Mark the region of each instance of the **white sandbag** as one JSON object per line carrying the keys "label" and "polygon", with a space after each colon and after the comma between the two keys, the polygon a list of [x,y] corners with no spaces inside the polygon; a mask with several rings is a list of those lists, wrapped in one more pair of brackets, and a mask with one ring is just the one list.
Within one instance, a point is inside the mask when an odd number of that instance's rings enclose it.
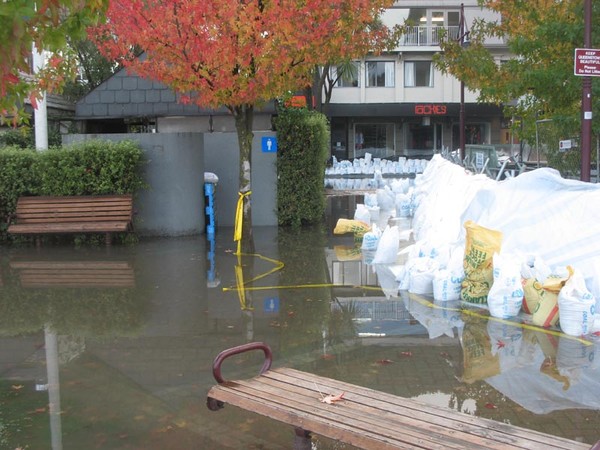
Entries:
{"label": "white sandbag", "polygon": [[377,224],[373,224],[371,230],[365,233],[363,237],[361,248],[362,251],[369,250],[376,250],[382,233],[380,229]]}
{"label": "white sandbag", "polygon": [[410,269],[410,273],[409,292],[411,293],[423,295],[433,295],[433,279],[436,272],[439,268],[439,264],[434,259],[423,257],[425,258],[417,258],[411,266]]}
{"label": "white sandbag", "polygon": [[354,220],[358,220],[366,223],[370,223],[371,217],[368,208],[363,204],[357,204],[356,207],[354,215]]}
{"label": "white sandbag", "polygon": [[377,196],[376,194],[366,193],[364,197],[364,202],[365,206],[370,207],[374,207],[378,206],[377,200]]}
{"label": "white sandbag", "polygon": [[449,301],[456,301],[460,299],[461,288],[464,277],[454,275],[448,269],[440,269],[434,273],[433,284],[433,294],[434,300],[446,302]]}
{"label": "white sandbag", "polygon": [[395,263],[399,249],[399,231],[397,226],[387,226],[380,237],[376,253],[372,263],[375,264],[391,264]]}
{"label": "white sandbag", "polygon": [[396,195],[395,199],[396,217],[408,217],[412,216],[412,209],[411,198],[408,194],[400,193]]}
{"label": "white sandbag", "polygon": [[493,257],[493,283],[488,294],[487,302],[491,316],[504,319],[517,316],[521,309],[523,298],[523,289],[521,281],[521,267],[522,263],[521,259],[514,255],[500,254],[495,253]]}
{"label": "white sandbag", "polygon": [[558,303],[560,315],[560,328],[566,334],[573,336],[580,336],[590,333],[594,326],[595,300],[594,296],[588,290],[585,285],[585,281],[581,273],[576,270],[560,291],[558,298]]}
{"label": "white sandbag", "polygon": [[383,210],[390,210],[395,209],[395,197],[390,188],[386,187],[385,188],[377,189],[376,193],[378,206]]}

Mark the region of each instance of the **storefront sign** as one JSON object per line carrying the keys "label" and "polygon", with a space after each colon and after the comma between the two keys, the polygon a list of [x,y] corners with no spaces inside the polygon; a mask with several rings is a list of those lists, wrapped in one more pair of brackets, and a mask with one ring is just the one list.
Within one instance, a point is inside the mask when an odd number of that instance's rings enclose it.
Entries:
{"label": "storefront sign", "polygon": [[416,104],[414,110],[414,115],[446,115],[447,111],[446,105],[432,104]]}

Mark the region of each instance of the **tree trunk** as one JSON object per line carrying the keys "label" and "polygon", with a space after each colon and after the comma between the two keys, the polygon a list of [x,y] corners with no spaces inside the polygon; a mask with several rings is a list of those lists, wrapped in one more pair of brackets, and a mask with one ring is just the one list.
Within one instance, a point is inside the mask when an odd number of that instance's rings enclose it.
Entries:
{"label": "tree trunk", "polygon": [[254,253],[254,244],[252,236],[252,225],[251,200],[249,192],[251,191],[251,159],[252,151],[254,107],[248,104],[232,106],[230,109],[234,115],[239,147],[239,195],[243,197],[243,208],[242,231],[241,251],[245,253]]}

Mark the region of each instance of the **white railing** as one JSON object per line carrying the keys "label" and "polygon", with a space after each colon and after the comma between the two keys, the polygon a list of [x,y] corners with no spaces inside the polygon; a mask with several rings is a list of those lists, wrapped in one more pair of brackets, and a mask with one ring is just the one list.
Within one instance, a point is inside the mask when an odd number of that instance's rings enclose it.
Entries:
{"label": "white railing", "polygon": [[438,46],[443,39],[448,40],[457,40],[459,37],[459,26],[453,26],[445,27],[437,26],[413,26],[407,28],[407,32],[401,37],[400,44],[402,46]]}

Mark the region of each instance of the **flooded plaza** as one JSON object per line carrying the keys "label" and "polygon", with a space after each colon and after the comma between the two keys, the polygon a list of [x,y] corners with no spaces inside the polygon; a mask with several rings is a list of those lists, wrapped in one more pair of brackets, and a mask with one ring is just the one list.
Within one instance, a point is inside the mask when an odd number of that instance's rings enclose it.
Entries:
{"label": "flooded plaza", "polygon": [[[206,406],[206,393],[213,383],[212,360],[221,350],[251,341],[267,342],[274,352],[274,367],[285,366],[590,444],[600,439],[600,368],[597,337],[578,338],[524,324],[490,318],[484,310],[467,310],[457,302],[434,303],[428,298],[405,292],[387,299],[371,266],[366,264],[351,235],[332,235],[336,218],[351,217],[357,201],[351,197],[331,198],[325,226],[297,230],[259,227],[254,230],[256,254],[236,256],[232,229],[219,229],[214,240],[203,237],[142,240],[136,245],[106,248],[65,246],[3,247],[0,259],[0,449],[290,449],[294,442],[293,428],[231,406],[212,413]],[[262,355],[251,353],[228,359],[222,370],[227,379],[254,377],[262,363]],[[313,448],[322,450],[350,447],[313,435]]]}

